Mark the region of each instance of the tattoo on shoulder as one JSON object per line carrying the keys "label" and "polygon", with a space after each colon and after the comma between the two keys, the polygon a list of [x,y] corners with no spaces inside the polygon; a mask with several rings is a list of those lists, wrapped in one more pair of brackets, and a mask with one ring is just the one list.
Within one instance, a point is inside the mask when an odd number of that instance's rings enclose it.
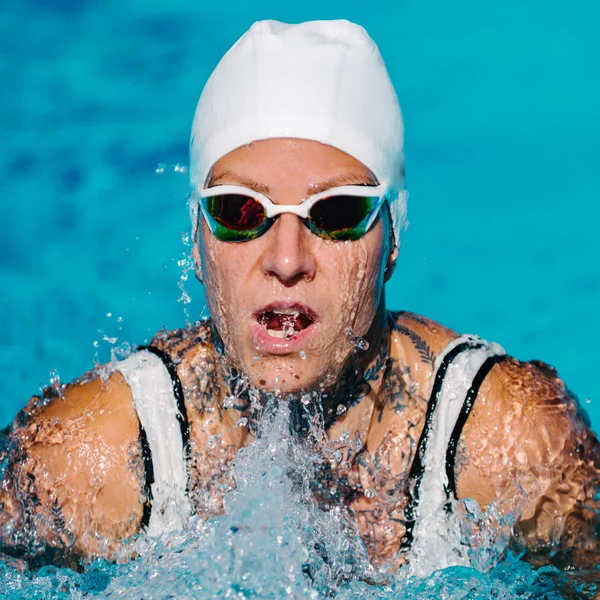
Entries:
{"label": "tattoo on shoulder", "polygon": [[433,365],[434,355],[430,347],[425,340],[424,340],[415,332],[403,325],[396,323],[394,325],[394,330],[407,337],[411,340],[421,359],[426,364]]}
{"label": "tattoo on shoulder", "polygon": [[128,457],[128,469],[134,476],[139,485],[140,494],[143,494],[146,486],[146,475],[143,457],[143,451],[139,440],[135,440],[130,443],[127,451]]}
{"label": "tattoo on shoulder", "polygon": [[156,335],[150,344],[162,350],[171,356],[180,358],[190,350],[198,345],[204,344],[208,342],[210,337],[210,326],[207,321],[198,321],[193,325],[188,327],[170,331],[163,330]]}
{"label": "tattoo on shoulder", "polygon": [[61,533],[64,531],[66,524],[63,514],[62,510],[62,506],[58,503],[58,498],[54,498],[54,500],[50,508],[53,523],[55,528],[57,532]]}
{"label": "tattoo on shoulder", "polygon": [[454,472],[456,477],[462,473],[469,467],[471,463],[464,438],[461,436],[459,439],[456,451],[454,467]]}

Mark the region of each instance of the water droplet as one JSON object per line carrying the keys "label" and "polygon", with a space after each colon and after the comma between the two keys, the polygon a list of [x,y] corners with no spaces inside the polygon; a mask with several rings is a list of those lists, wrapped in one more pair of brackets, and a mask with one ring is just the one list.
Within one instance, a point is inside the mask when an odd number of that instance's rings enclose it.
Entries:
{"label": "water droplet", "polygon": [[591,404],[592,401],[591,398],[587,397],[589,398],[585,398],[585,403],[590,404]]}
{"label": "water droplet", "polygon": [[295,332],[294,328],[292,325],[285,330],[285,340],[288,341],[292,339],[293,336],[294,338]]}
{"label": "water droplet", "polygon": [[248,420],[246,417],[242,417],[237,421],[236,426],[237,427],[243,427],[247,425],[248,424]]}
{"label": "water droplet", "polygon": [[359,349],[365,351],[370,347],[368,341],[354,333],[349,327],[345,333],[350,344]]}
{"label": "water droplet", "polygon": [[311,399],[309,394],[303,394],[301,397],[301,403],[306,406],[308,406],[310,403]]}
{"label": "water droplet", "polygon": [[370,499],[374,498],[376,494],[375,490],[371,489],[372,488],[366,488],[364,492],[365,496]]}
{"label": "water droplet", "polygon": [[100,344],[97,340],[93,342],[94,349],[95,348],[99,348],[100,346]]}
{"label": "water droplet", "polygon": [[52,386],[59,385],[60,383],[60,377],[57,369],[52,369],[49,374],[50,378],[50,383]]}
{"label": "water droplet", "polygon": [[336,409],[336,413],[338,416],[341,415],[345,414],[347,409],[346,410],[346,406],[342,404],[339,404]]}
{"label": "water droplet", "polygon": [[106,316],[110,318],[111,316],[112,318],[112,313],[110,312],[108,312]]}
{"label": "water droplet", "polygon": [[221,438],[222,434],[217,434],[210,436],[208,439],[208,447],[212,449],[216,446],[220,438]]}
{"label": "water droplet", "polygon": [[233,407],[234,403],[234,397],[232,396],[225,396],[223,404],[225,409],[229,409]]}
{"label": "water droplet", "polygon": [[307,355],[305,351],[301,350],[299,353],[300,358],[303,360],[305,360]]}

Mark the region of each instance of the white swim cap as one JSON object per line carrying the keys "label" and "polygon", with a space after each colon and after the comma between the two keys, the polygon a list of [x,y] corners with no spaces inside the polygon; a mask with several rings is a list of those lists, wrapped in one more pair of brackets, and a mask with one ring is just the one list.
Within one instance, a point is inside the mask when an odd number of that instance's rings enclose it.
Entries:
{"label": "white swim cap", "polygon": [[398,100],[377,46],[362,27],[344,20],[308,22],[292,25],[274,21],[256,22],[223,57],[207,81],[198,103],[193,123],[190,147],[190,172],[193,189],[200,189],[205,183],[212,166],[227,153],[254,141],[273,138],[288,137],[314,140],[338,148],[362,162],[389,189],[388,198],[397,245],[405,220],[407,195],[404,188],[403,124]]}

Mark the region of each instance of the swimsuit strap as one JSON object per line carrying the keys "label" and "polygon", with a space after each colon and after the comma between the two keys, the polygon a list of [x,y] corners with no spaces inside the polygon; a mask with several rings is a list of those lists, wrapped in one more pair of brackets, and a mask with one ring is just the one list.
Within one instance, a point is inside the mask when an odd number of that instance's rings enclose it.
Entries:
{"label": "swimsuit strap", "polygon": [[188,474],[187,469],[187,459],[189,455],[189,430],[181,386],[175,367],[165,353],[151,346],[137,351],[113,367],[121,372],[130,388],[140,424],[140,441],[144,462],[146,479],[145,490],[147,499],[141,524],[150,536],[157,536],[168,531],[182,530],[186,525],[191,511],[187,493]]}
{"label": "swimsuit strap", "polygon": [[424,427],[418,443],[408,482],[409,496],[406,510],[406,533],[400,549],[404,552],[411,550],[409,565],[412,574],[423,577],[435,569],[453,565],[469,565],[466,548],[460,546],[460,526],[451,506],[456,497],[454,465],[458,441],[477,396],[480,386],[494,364],[506,358],[504,350],[496,344],[489,343],[475,336],[467,335],[453,340],[436,359],[434,365],[435,374]]}

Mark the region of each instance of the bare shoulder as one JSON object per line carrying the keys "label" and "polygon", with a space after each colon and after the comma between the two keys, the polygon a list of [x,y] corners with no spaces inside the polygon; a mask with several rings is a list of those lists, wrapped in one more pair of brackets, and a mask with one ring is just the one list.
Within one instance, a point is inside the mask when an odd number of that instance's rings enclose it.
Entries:
{"label": "bare shoulder", "polygon": [[518,511],[521,531],[528,540],[528,546],[544,546],[571,535],[570,525],[576,521],[579,534],[583,523],[591,524],[590,516],[600,481],[600,447],[585,412],[553,368],[539,361],[523,362],[510,358],[493,367],[481,388],[472,412],[464,427],[462,439],[462,467],[457,475],[458,496],[475,498],[484,509],[492,501],[506,510]]}
{"label": "bare shoulder", "polygon": [[129,389],[120,373],[113,372],[102,376],[94,374],[59,389],[49,389],[40,397],[33,398],[6,433],[3,452],[5,461],[1,490],[3,510],[0,516],[0,529],[3,545],[14,546],[15,540],[6,535],[8,525],[19,528],[17,543],[24,555],[34,555],[51,550],[56,553],[90,556],[108,556],[114,550],[116,541],[130,536],[138,530],[142,514],[140,498],[140,477],[132,466],[140,452],[138,443],[139,425]]}
{"label": "bare shoulder", "polygon": [[208,398],[216,397],[217,381],[216,371],[217,367],[218,342],[214,338],[210,320],[196,322],[193,326],[175,330],[161,332],[155,336],[150,345],[152,349],[162,354],[163,358],[170,362],[178,377],[182,386],[188,409],[197,408],[204,408]]}
{"label": "bare shoulder", "polygon": [[164,360],[170,361],[171,366],[181,385],[187,411],[190,418],[190,426],[198,425],[198,419],[205,425],[207,419],[212,421],[215,411],[220,414],[219,400],[220,398],[219,355],[222,351],[219,340],[213,333],[210,320],[197,322],[192,326],[176,330],[162,332],[153,339],[150,345],[152,349],[162,354]]}
{"label": "bare shoulder", "polygon": [[390,312],[390,319],[392,326],[392,333],[405,339],[400,340],[409,353],[413,350],[423,361],[432,363],[436,355],[443,351],[447,344],[458,336],[456,332],[431,319],[406,311]]}
{"label": "bare shoulder", "polygon": [[481,461],[492,460],[490,455],[494,453],[505,468],[533,465],[539,474],[541,467],[551,469],[566,457],[587,451],[597,453],[598,441],[590,426],[589,419],[574,395],[568,389],[554,368],[539,361],[522,362],[513,358],[509,358],[493,367],[480,389],[473,411],[464,428],[463,435],[471,447],[480,451]]}

